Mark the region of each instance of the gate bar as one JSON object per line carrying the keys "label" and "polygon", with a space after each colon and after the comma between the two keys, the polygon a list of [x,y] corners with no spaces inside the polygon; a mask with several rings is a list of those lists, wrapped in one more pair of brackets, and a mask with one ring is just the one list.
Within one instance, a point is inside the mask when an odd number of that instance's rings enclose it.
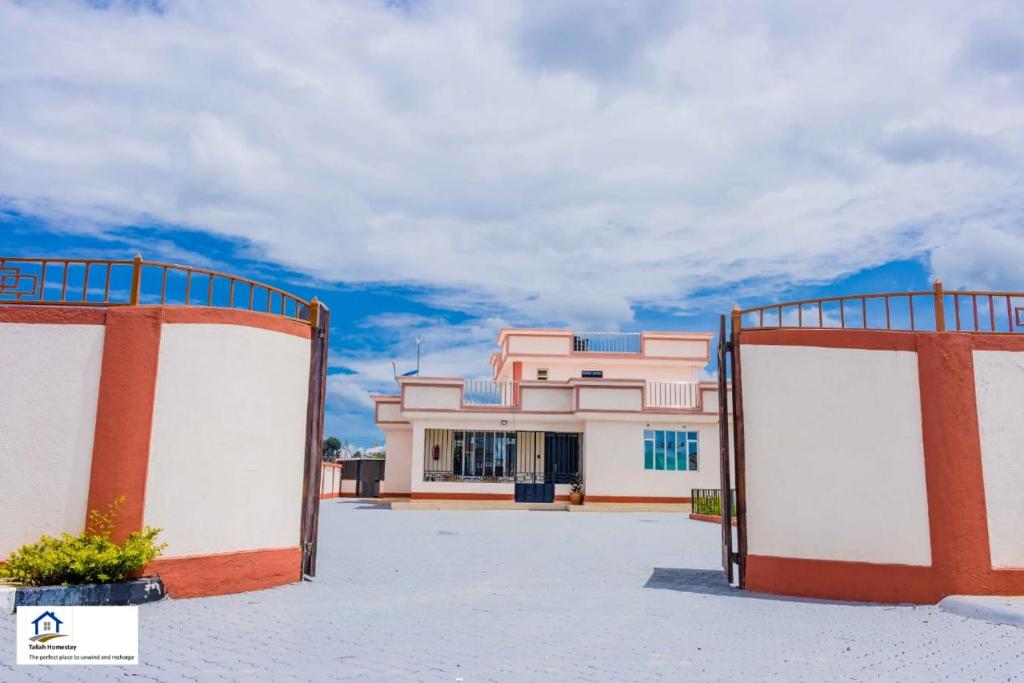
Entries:
{"label": "gate bar", "polygon": [[745,451],[742,392],[741,345],[742,314],[738,304],[732,311],[732,329],[731,340],[733,412],[733,434],[736,476],[737,510],[738,565],[739,569],[738,584],[740,588],[745,587],[747,548],[746,502],[745,493]]}

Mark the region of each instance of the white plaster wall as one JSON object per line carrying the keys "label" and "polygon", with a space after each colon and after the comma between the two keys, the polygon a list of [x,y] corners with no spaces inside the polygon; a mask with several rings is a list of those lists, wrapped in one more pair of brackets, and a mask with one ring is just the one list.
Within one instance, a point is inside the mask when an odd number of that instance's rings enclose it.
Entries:
{"label": "white plaster wall", "polygon": [[699,340],[661,339],[644,338],[644,353],[648,356],[683,357],[694,358],[707,358],[709,349],[707,341]]}
{"label": "white plaster wall", "polygon": [[321,486],[321,495],[330,495],[337,494],[341,489],[341,468],[328,464],[322,465]]}
{"label": "white plaster wall", "polygon": [[799,558],[925,565],[931,562],[917,360],[914,352],[748,345],[742,347],[748,538],[750,554]]}
{"label": "white plaster wall", "polygon": [[163,528],[162,537],[169,545],[165,555],[176,556],[265,548],[295,547],[299,542],[310,346],[309,341],[292,335],[235,325],[199,324],[167,324],[162,328],[144,519],[146,524]]}
{"label": "white plaster wall", "polygon": [[386,463],[385,468],[385,478],[380,485],[380,494],[391,493],[409,493],[411,489],[412,429],[408,426],[389,428],[383,429],[385,436]]}
{"label": "white plaster wall", "polygon": [[84,530],[104,336],[103,325],[8,324],[0,324],[0,345],[4,358],[0,365],[0,560],[22,545],[36,541],[41,534],[56,535],[65,532],[76,534]]}
{"label": "white plaster wall", "polygon": [[1021,417],[1021,409],[1024,404],[1024,353],[999,351],[973,351],[975,380],[991,557],[994,568],[1024,567],[1024,453],[1024,421]]}
{"label": "white plaster wall", "polygon": [[583,386],[579,388],[578,409],[583,410],[638,411],[642,409],[643,388],[639,387],[633,388],[607,388],[591,386]]}
{"label": "white plaster wall", "polygon": [[462,385],[442,386],[419,386],[410,383],[404,387],[404,403],[403,408],[407,410],[426,409],[440,409],[457,410],[461,407]]}
{"label": "white plaster wall", "polygon": [[521,386],[520,393],[522,410],[560,412],[573,410],[574,391],[571,387],[561,388],[544,388]]}
{"label": "white plaster wall", "polygon": [[[648,424],[639,420],[619,421],[587,420],[584,433],[585,471],[585,491],[586,495],[653,497],[689,497],[692,488],[720,488],[719,473],[718,430],[717,424],[685,422],[661,422]],[[675,471],[645,470],[644,465],[644,445],[643,434],[645,429],[655,429],[685,431],[698,431],[699,437],[698,471]]]}

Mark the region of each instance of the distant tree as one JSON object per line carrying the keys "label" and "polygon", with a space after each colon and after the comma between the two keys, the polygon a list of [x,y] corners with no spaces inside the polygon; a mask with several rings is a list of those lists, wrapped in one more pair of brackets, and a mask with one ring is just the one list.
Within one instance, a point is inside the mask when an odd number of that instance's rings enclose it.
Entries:
{"label": "distant tree", "polygon": [[332,462],[337,461],[341,453],[342,443],[338,438],[334,436],[329,436],[323,443],[323,461]]}

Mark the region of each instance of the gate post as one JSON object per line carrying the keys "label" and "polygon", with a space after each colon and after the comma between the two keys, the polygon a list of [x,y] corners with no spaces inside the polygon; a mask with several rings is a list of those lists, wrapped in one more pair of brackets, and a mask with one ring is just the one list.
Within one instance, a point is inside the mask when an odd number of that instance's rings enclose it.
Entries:
{"label": "gate post", "polygon": [[[729,436],[728,399],[726,375],[727,375],[728,351],[726,316],[722,315],[720,319],[719,340],[717,353],[718,369],[719,450],[720,462],[720,494],[721,505],[722,563],[729,586],[733,581],[733,563],[735,555],[733,551],[732,538],[731,486]],[[691,501],[695,501],[697,490],[691,491]]]}
{"label": "gate post", "polygon": [[742,316],[738,305],[733,308],[731,319],[732,326],[730,344],[732,359],[733,432],[736,476],[736,506],[739,574],[738,584],[742,589],[745,585],[747,550],[747,538],[745,492],[745,454],[742,395],[741,340]]}
{"label": "gate post", "polygon": [[326,378],[329,338],[330,310],[315,298],[310,303],[311,340],[305,459],[303,483],[303,504],[300,531],[302,558],[302,575],[311,577],[316,575],[317,540],[321,484]]}

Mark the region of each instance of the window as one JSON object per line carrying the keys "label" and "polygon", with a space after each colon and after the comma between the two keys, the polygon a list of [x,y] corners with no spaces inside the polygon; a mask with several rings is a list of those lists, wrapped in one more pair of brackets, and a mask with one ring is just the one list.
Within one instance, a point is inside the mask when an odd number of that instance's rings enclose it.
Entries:
{"label": "window", "polygon": [[536,370],[536,380],[546,381],[548,378],[548,369],[540,368]]}
{"label": "window", "polygon": [[582,378],[603,378],[603,370],[582,370]]}
{"label": "window", "polygon": [[698,432],[692,431],[680,431],[644,430],[644,466],[645,470],[694,471],[698,469]]}
{"label": "window", "polygon": [[579,471],[580,433],[426,429],[424,433],[423,481],[456,481],[558,483],[568,483],[573,475]]}

